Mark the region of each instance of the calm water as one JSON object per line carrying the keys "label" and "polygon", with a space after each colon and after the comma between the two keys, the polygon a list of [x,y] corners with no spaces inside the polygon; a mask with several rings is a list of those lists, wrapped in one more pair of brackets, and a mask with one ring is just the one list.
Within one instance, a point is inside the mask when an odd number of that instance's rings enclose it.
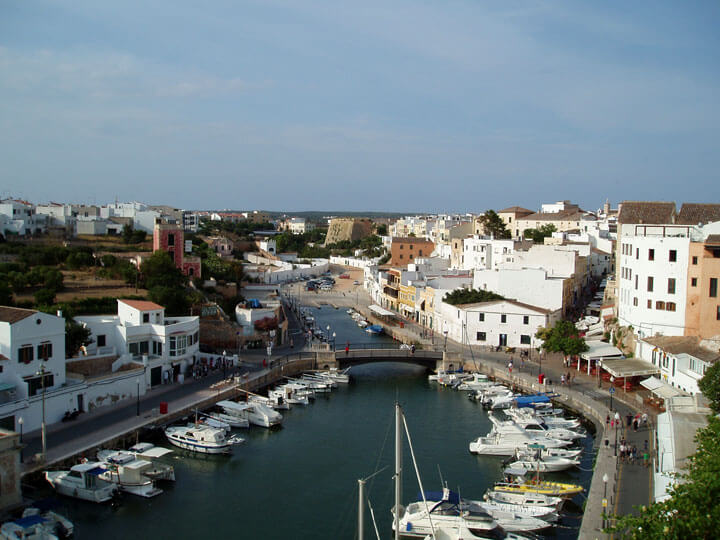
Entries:
{"label": "calm water", "polygon": [[[467,449],[470,440],[489,431],[491,425],[481,408],[462,393],[429,384],[422,368],[401,364],[378,364],[353,368],[353,383],[316,400],[307,407],[283,411],[285,419],[282,429],[271,431],[256,427],[242,432],[247,441],[230,457],[199,457],[179,453],[173,461],[178,481],[158,497],[148,500],[125,495],[121,507],[111,508],[62,499],[63,510],[76,525],[76,539],[149,538],[267,538],[322,539],[355,538],[357,517],[357,479],[388,467],[367,484],[366,490],[374,509],[381,538],[391,538],[392,474],[394,459],[394,404],[397,398],[404,407],[425,489],[439,489],[441,475],[452,489],[458,489],[466,498],[479,498],[501,476],[501,458],[471,456]],[[318,322],[336,332],[338,349],[347,342],[378,340],[360,331],[343,311],[325,307],[315,312]],[[413,501],[418,491],[406,443],[403,503]],[[550,537],[575,538],[578,516],[565,518]],[[590,473],[576,471],[561,477],[588,484]],[[369,513],[366,517],[366,538],[373,537]],[[589,470],[593,459],[586,454],[582,467]]]}

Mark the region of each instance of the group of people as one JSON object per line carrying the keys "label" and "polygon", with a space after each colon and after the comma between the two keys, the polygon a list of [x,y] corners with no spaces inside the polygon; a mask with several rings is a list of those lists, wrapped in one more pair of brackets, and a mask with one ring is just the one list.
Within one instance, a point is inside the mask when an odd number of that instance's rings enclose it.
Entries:
{"label": "group of people", "polygon": [[642,452],[638,449],[636,445],[629,444],[623,436],[618,449],[618,456],[621,463],[635,464],[636,463],[640,464],[640,460],[642,459],[642,463],[646,468],[649,464],[649,455],[648,440],[644,440],[644,447]]}
{"label": "group of people", "polygon": [[572,372],[568,371],[567,374],[562,374],[561,377],[561,385],[567,385],[569,386],[574,382],[575,376]]}

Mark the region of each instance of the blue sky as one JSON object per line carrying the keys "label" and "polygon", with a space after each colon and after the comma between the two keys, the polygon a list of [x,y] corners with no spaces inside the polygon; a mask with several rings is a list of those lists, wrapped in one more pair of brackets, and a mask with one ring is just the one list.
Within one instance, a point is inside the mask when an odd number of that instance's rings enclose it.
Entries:
{"label": "blue sky", "polygon": [[287,210],[478,211],[518,204],[535,209],[543,202],[570,199],[589,209],[626,199],[720,202],[720,4],[716,2],[605,2],[437,0],[291,1],[278,0],[193,2],[183,1],[123,2],[6,0],[0,4],[0,195],[25,197],[34,201],[108,202],[116,198],[183,207]]}

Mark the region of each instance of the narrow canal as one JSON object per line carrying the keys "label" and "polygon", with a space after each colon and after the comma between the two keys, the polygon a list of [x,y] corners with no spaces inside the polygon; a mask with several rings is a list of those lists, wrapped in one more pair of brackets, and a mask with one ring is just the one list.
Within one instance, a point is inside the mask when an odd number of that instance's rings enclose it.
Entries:
{"label": "narrow canal", "polygon": [[[387,363],[354,367],[352,383],[314,401],[306,408],[296,407],[284,412],[283,428],[271,431],[256,427],[240,432],[248,440],[230,457],[199,457],[178,453],[173,460],[177,478],[176,485],[164,485],[165,493],[150,500],[125,495],[122,504],[114,508],[61,499],[61,509],[76,525],[76,539],[172,538],[246,538],[347,539],[356,538],[357,508],[357,480],[386,467],[368,483],[366,491],[374,510],[381,538],[391,538],[391,507],[393,503],[394,402],[398,399],[405,411],[425,489],[439,490],[441,476],[451,489],[459,489],[463,497],[477,499],[501,476],[502,458],[478,457],[468,453],[468,442],[488,432],[491,426],[484,411],[464,394],[429,383],[423,369],[412,365]],[[335,333],[338,349],[347,342],[382,341],[389,338],[370,336],[358,328],[344,311],[325,306],[313,311],[319,325]],[[403,503],[407,504],[415,498],[418,490],[406,443]],[[547,536],[555,538],[576,538],[580,515],[568,515]],[[555,478],[589,485],[590,473],[577,470]],[[590,470],[592,440],[586,439],[582,469]],[[368,512],[366,530],[367,538],[374,537]]]}

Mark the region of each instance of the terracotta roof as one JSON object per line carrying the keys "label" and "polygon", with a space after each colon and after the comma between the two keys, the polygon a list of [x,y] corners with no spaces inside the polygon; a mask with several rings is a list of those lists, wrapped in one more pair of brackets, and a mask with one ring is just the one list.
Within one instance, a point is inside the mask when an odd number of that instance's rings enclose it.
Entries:
{"label": "terracotta roof", "polygon": [[516,206],[511,206],[513,207],[509,207],[502,210],[497,211],[498,215],[500,213],[519,213],[530,214],[534,213],[534,211],[522,207]]}
{"label": "terracotta roof", "polygon": [[148,301],[134,300],[118,299],[118,301],[123,303],[133,308],[137,309],[141,311],[148,311],[161,310],[165,308],[153,302]]}
{"label": "terracotta roof", "polygon": [[629,201],[622,201],[618,217],[618,223],[625,224],[669,224],[674,222],[675,214],[675,202],[669,202]]}
{"label": "terracotta roof", "polygon": [[710,235],[707,235],[709,236],[705,239],[704,244],[709,245],[720,245],[720,234],[714,234]]}
{"label": "terracotta roof", "polygon": [[582,210],[574,209],[553,213],[545,212],[539,212],[524,216],[521,219],[525,221],[579,221],[585,217],[585,213]]}
{"label": "terracotta roof", "polygon": [[707,362],[714,362],[720,359],[720,353],[701,347],[699,338],[692,336],[655,336],[653,337],[644,339],[645,342],[657,347],[667,353],[674,354],[680,354],[684,353]]}
{"label": "terracotta roof", "polygon": [[681,224],[694,225],[720,221],[720,204],[712,203],[713,204],[691,203],[683,203],[677,217],[676,223]]}
{"label": "terracotta roof", "polygon": [[0,361],[5,361],[9,360],[8,358],[1,354],[0,355]]}
{"label": "terracotta roof", "polygon": [[12,324],[33,315],[34,314],[39,313],[35,310],[25,309],[4,306],[0,306],[0,322],[6,322]]}

